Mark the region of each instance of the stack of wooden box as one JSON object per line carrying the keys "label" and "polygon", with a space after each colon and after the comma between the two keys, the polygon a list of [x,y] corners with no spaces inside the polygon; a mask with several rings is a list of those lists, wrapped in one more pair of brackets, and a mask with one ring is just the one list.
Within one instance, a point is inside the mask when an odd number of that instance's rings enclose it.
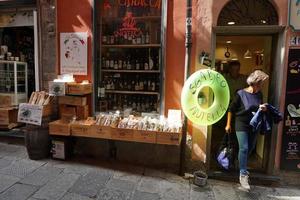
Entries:
{"label": "stack of wooden box", "polygon": [[3,129],[11,129],[17,126],[18,126],[17,119],[18,109],[16,106],[12,106],[12,100],[10,96],[6,96],[0,95],[0,130]]}
{"label": "stack of wooden box", "polygon": [[87,94],[88,95],[92,93],[92,85],[90,84],[68,83],[66,87],[66,96],[59,96],[58,99],[59,109],[59,113],[60,119],[49,124],[49,131],[50,135],[56,135],[69,136],[71,133],[71,122],[75,120],[83,120],[87,119],[89,115],[89,110]]}

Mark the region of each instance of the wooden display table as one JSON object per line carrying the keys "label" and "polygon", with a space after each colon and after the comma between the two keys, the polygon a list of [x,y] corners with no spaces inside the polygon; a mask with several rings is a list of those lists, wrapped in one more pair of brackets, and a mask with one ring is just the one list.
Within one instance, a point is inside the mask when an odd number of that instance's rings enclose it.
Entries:
{"label": "wooden display table", "polygon": [[95,138],[113,140],[133,142],[137,142],[154,144],[173,145],[180,145],[181,140],[182,136],[182,133],[170,132],[148,131],[144,130],[128,129],[116,128],[108,126],[104,126],[96,125],[94,120],[88,120],[84,122],[77,121],[73,123],[66,123],[60,120],[49,123],[49,131],[50,135],[72,136],[76,137],[80,137]]}

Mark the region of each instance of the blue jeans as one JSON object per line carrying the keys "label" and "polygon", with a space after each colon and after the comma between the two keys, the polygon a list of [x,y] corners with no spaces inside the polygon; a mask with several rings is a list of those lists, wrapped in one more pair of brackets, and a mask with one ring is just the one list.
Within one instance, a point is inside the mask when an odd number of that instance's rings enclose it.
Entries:
{"label": "blue jeans", "polygon": [[256,133],[245,131],[236,131],[237,139],[238,139],[239,149],[238,157],[239,161],[240,174],[247,174],[247,169],[248,157],[255,147],[256,142],[258,133]]}

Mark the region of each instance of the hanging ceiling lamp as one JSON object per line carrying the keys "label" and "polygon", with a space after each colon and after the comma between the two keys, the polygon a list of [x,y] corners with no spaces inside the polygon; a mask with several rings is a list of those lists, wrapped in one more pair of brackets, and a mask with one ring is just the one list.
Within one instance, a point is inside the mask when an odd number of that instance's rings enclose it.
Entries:
{"label": "hanging ceiling lamp", "polygon": [[252,58],[252,54],[248,48],[244,55],[244,59],[245,58],[247,59]]}

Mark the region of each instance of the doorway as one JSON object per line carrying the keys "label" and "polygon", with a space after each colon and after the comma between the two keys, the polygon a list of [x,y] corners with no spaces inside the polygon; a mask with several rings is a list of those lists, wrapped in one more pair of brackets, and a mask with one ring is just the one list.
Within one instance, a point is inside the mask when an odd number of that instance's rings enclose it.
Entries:
{"label": "doorway", "polygon": [[[268,103],[269,89],[271,80],[273,58],[274,58],[272,48],[274,36],[270,35],[216,35],[215,60],[215,64],[216,70],[223,74],[225,78],[228,78],[228,83],[232,94],[230,99],[234,98],[235,92],[237,90],[247,86],[246,81],[247,76],[256,69],[264,70],[263,71],[270,75],[270,79],[264,84],[263,93],[263,101]],[[266,171],[270,145],[268,135],[259,134],[258,137],[255,149],[250,156],[248,165],[250,170],[260,172],[264,172]],[[211,156],[211,161],[210,170],[216,170],[220,169],[216,161],[215,156],[224,142],[224,137],[226,134],[224,130],[226,122],[226,116],[222,117],[224,118],[212,127]],[[229,70],[229,63],[240,63],[240,74],[238,79],[231,81]],[[235,133],[230,137],[237,155],[238,149]],[[238,164],[236,163],[234,168],[238,169]]]}
{"label": "doorway", "polygon": [[[0,87],[0,94],[4,96],[11,96],[13,100],[13,105],[26,102],[32,92],[36,90],[38,85],[39,79],[37,78],[38,72],[38,63],[37,34],[36,11],[32,9],[19,9],[1,10],[0,33],[0,44],[1,48],[0,59],[1,76],[5,77],[4,81],[1,82]],[[15,82],[14,77],[15,73],[17,77]],[[16,66],[16,70],[14,70],[14,65]]]}

